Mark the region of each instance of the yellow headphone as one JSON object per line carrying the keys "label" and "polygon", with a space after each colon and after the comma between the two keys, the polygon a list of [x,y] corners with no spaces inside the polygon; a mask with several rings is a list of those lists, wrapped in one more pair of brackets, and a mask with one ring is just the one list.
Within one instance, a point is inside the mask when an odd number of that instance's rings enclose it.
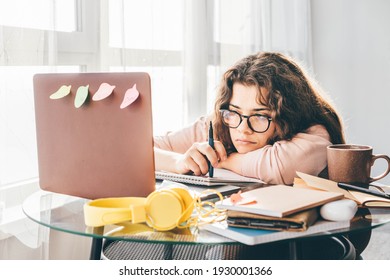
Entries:
{"label": "yellow headphone", "polygon": [[159,231],[167,231],[172,229],[187,221],[190,217],[194,209],[195,200],[186,189],[178,187],[173,187],[154,191],[147,198],[135,197],[128,197],[108,198],[96,199],[89,202],[84,205],[84,217],[86,225],[96,227],[128,221],[135,223],[140,223],[145,222],[151,227]]}

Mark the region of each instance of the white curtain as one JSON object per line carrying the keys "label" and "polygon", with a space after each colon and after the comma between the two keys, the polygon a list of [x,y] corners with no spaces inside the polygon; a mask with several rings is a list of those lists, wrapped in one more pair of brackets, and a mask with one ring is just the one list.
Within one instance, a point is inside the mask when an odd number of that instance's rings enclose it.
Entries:
{"label": "white curtain", "polygon": [[[161,134],[168,130],[177,129],[211,111],[217,86],[224,71],[242,57],[260,51],[278,51],[287,53],[301,60],[310,68],[312,60],[311,55],[310,0],[106,0],[14,0],[0,2],[0,190],[12,187],[16,183],[38,176],[36,149],[32,78],[35,73],[46,72],[140,71],[149,71],[152,80],[154,134]],[[8,200],[9,196],[1,195],[1,208],[8,208],[18,202]]]}
{"label": "white curtain", "polygon": [[[302,61],[310,68],[311,64],[310,0],[183,0],[167,0],[162,2],[157,0],[134,1],[114,0],[107,2],[112,14],[117,16],[110,18],[115,24],[117,32],[115,36],[116,46],[121,50],[116,53],[123,69],[134,69],[134,63],[152,73],[153,95],[156,102],[154,108],[155,131],[159,134],[171,129],[176,129],[194,120],[201,115],[209,112],[212,108],[216,88],[224,71],[239,59],[251,53],[262,51],[279,51],[289,54]],[[149,62],[141,64],[139,55]],[[143,53],[135,52],[135,49],[145,49]],[[113,37],[111,32],[108,36],[111,41]],[[167,106],[174,110],[166,110]]]}
{"label": "white curtain", "polygon": [[278,51],[288,54],[301,61],[310,70],[312,66],[311,35],[310,20],[310,0],[244,0],[240,1],[230,0],[185,0],[185,6],[186,20],[184,25],[185,39],[183,52],[184,80],[184,94],[185,122],[193,121],[200,115],[209,112],[212,108],[216,89],[224,71],[238,60],[247,55],[261,51]]}

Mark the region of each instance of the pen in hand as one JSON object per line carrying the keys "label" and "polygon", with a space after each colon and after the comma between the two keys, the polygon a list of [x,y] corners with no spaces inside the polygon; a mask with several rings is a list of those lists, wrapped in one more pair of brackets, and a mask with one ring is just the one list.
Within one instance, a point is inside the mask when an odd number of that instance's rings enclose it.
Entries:
{"label": "pen in hand", "polygon": [[[213,131],[212,122],[210,121],[209,129],[208,134],[208,142],[210,146],[214,149],[214,142]],[[208,161],[209,173],[209,177],[213,178],[214,169],[210,162],[211,161]]]}

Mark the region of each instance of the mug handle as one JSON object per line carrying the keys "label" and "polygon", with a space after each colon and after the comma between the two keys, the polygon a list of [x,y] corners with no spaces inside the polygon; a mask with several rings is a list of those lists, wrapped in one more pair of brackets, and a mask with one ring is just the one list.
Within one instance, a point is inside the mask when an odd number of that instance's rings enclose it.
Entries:
{"label": "mug handle", "polygon": [[390,158],[386,155],[378,154],[380,155],[373,155],[372,158],[372,166],[374,163],[376,159],[382,158],[386,160],[388,164],[387,170],[383,173],[382,174],[375,177],[371,177],[369,178],[369,182],[373,182],[383,178],[384,177],[389,174],[390,170]]}

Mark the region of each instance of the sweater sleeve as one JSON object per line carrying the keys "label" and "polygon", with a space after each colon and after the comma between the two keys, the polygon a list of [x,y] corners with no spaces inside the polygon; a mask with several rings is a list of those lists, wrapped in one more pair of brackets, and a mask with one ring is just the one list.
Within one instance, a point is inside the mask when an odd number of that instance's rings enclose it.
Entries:
{"label": "sweater sleeve", "polygon": [[193,143],[198,142],[202,142],[207,141],[207,117],[201,117],[192,124],[180,130],[166,133],[164,136],[154,136],[154,146],[161,149],[166,150],[172,151],[180,153],[184,153],[191,147]]}
{"label": "sweater sleeve", "polygon": [[311,127],[303,133],[299,133],[289,141],[283,140],[243,155],[244,159],[241,167],[242,175],[252,177],[258,178],[269,184],[292,184],[297,171],[313,175],[317,175],[326,168],[327,162],[326,147],[331,144],[329,135],[326,129],[320,125],[316,125]]}

